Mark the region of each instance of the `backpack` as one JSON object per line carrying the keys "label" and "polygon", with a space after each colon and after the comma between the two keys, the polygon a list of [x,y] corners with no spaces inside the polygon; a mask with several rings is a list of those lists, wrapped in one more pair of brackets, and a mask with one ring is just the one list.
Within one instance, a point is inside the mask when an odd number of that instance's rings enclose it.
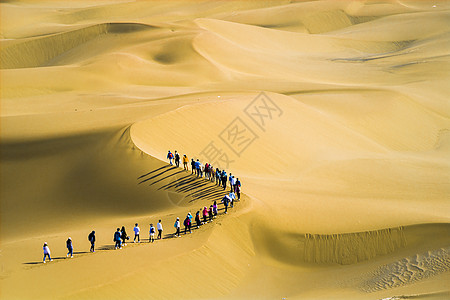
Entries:
{"label": "backpack", "polygon": [[153,227],[151,227],[150,230],[151,233],[155,233],[155,228]]}
{"label": "backpack", "polygon": [[184,226],[186,226],[186,227],[190,225],[190,220],[191,219],[187,218],[184,220]]}
{"label": "backpack", "polygon": [[171,153],[169,153],[169,158],[173,158],[173,154]]}

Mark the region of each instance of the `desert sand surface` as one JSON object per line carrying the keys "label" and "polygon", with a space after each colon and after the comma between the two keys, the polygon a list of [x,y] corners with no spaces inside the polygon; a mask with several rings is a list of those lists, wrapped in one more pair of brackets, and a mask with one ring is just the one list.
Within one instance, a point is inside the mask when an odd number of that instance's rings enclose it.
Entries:
{"label": "desert sand surface", "polygon": [[[450,2],[444,1],[71,1],[0,1],[1,25],[1,153],[0,199],[1,203],[0,299],[450,299]],[[166,155],[169,149],[227,170],[242,180],[242,199],[225,215],[221,204],[217,219],[179,238],[173,238],[174,221],[222,199],[226,191],[167,162]],[[112,238],[116,228],[124,225],[132,239],[135,222],[140,223],[142,242],[114,250]],[[149,224],[163,220],[164,239],[147,243]],[[42,243],[48,242],[54,261],[42,264]],[[87,236],[93,230],[97,231],[96,253],[90,253]],[[65,240],[73,238],[75,258],[66,258]]]}

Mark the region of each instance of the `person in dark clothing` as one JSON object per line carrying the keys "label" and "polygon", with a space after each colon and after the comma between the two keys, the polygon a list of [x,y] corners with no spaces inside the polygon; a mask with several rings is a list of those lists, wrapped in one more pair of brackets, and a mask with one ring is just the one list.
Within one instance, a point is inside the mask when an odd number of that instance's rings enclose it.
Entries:
{"label": "person in dark clothing", "polygon": [[176,150],[175,152],[175,163],[176,167],[179,167],[180,163],[180,156],[178,152]]}
{"label": "person in dark clothing", "polygon": [[114,238],[113,240],[115,243],[115,249],[122,249],[121,241],[122,243],[121,237],[121,233],[120,228],[117,228],[117,230],[114,234]]}
{"label": "person in dark clothing", "polygon": [[213,218],[213,205],[210,205],[209,210],[208,208],[209,222],[212,222]]}
{"label": "person in dark clothing", "polygon": [[224,203],[225,211],[225,215],[227,212],[228,206],[230,202],[230,199],[228,195],[225,195],[223,199],[222,200],[223,205]]}
{"label": "person in dark clothing", "polygon": [[222,185],[224,190],[226,189],[227,179],[227,175],[225,171],[222,171]]}
{"label": "person in dark clothing", "polygon": [[194,173],[196,170],[196,165],[194,159],[191,159],[191,174],[195,174]]}
{"label": "person in dark clothing", "polygon": [[188,233],[187,232],[188,229],[190,234],[191,232],[191,221],[189,217],[186,217],[185,221],[184,219],[184,225],[185,227],[184,234]]}
{"label": "person in dark clothing", "polygon": [[239,179],[240,178],[237,178],[235,186],[235,192],[238,198],[239,201],[240,199],[241,187],[241,183]]}
{"label": "person in dark clothing", "polygon": [[196,224],[197,224],[197,228],[199,228],[201,224],[200,213],[200,211],[197,211],[195,218]]}
{"label": "person in dark clothing", "polygon": [[69,254],[72,259],[73,257],[73,245],[71,237],[70,236],[66,242],[66,246],[68,250],[67,257],[69,257]]}
{"label": "person in dark clothing", "polygon": [[124,246],[128,245],[126,243],[126,241],[128,238],[126,231],[124,226],[122,226],[121,231],[121,237],[122,245]]}
{"label": "person in dark clothing", "polygon": [[91,243],[90,252],[95,252],[95,242],[96,238],[95,235],[95,231],[93,231],[88,235],[88,239],[90,242]]}
{"label": "person in dark clothing", "polygon": [[216,168],[216,176],[215,174],[216,180],[216,185],[220,185],[221,181],[221,173],[219,169],[220,168]]}

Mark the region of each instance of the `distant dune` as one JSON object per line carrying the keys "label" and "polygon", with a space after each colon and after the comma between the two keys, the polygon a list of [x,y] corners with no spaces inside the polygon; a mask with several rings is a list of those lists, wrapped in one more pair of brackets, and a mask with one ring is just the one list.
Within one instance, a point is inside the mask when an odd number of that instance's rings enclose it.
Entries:
{"label": "distant dune", "polygon": [[[450,1],[112,1],[44,1],[14,0],[0,2],[1,161],[0,170],[1,228],[1,299],[410,299],[450,299],[450,84]],[[167,163],[167,150],[209,163],[238,177],[242,183],[242,198],[226,215],[220,200],[229,190]],[[216,200],[219,204],[218,218],[178,238],[173,238],[175,220],[210,206]],[[115,228],[125,226],[132,240],[134,223],[140,223],[142,244],[128,243],[122,250],[114,250],[113,235]],[[165,238],[148,244],[149,225],[162,220]],[[49,244],[54,261],[42,265],[42,243]],[[66,258],[65,242],[70,235],[75,249],[74,259]],[[97,253],[89,253],[88,233],[95,229]]]}

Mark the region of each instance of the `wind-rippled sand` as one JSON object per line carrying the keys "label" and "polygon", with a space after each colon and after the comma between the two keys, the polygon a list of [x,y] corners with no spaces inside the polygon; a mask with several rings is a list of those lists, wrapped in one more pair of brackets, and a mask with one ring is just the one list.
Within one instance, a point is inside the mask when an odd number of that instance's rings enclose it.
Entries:
{"label": "wind-rippled sand", "polygon": [[[0,299],[450,299],[450,84],[450,2],[446,1],[117,1],[10,1],[0,3],[1,21],[1,274]],[[223,197],[223,190],[180,169],[168,167],[165,157],[169,149],[226,169],[241,179],[244,196],[227,215],[220,213],[218,219],[179,239],[170,238],[176,216],[181,218]],[[161,218],[168,238],[149,244],[128,244],[123,250],[111,251],[114,229],[125,225],[130,235],[137,221],[146,239],[150,222],[154,224]],[[42,244],[48,242],[55,261],[42,265]],[[97,232],[97,253],[90,254],[87,236],[92,229]],[[76,257],[65,260],[65,241],[71,235]]]}

